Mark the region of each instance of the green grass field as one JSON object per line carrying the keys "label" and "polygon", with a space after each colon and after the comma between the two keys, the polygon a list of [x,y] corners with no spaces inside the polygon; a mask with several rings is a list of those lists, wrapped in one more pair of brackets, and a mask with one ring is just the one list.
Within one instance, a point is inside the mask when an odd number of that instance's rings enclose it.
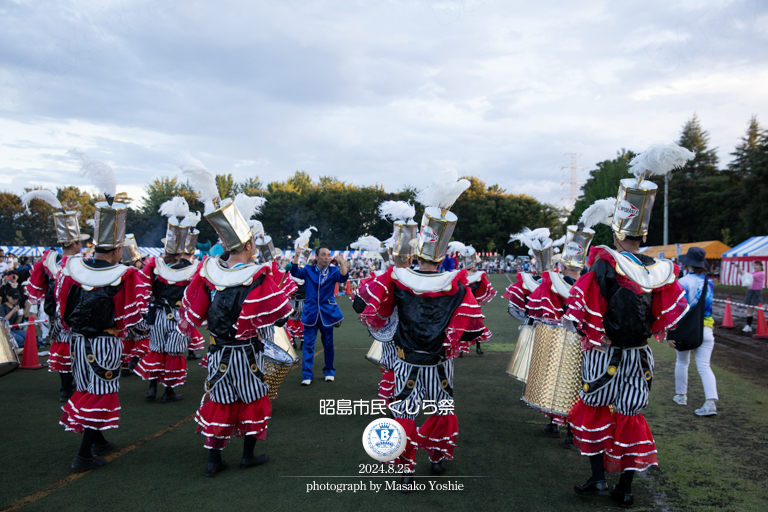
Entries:
{"label": "green grass field", "polygon": [[[257,442],[257,453],[268,452],[272,460],[264,466],[244,471],[237,469],[243,441],[235,438],[223,453],[231,468],[212,479],[203,477],[207,453],[191,419],[203,393],[204,370],[194,364],[182,389],[184,401],[176,404],[146,403],[143,397],[147,385],[136,377],[122,379],[120,428],[106,434],[121,449],[145,442],[110,461],[106,467],[71,480],[69,467],[81,438],[59,427],[58,376],[44,371],[14,372],[0,379],[0,430],[4,435],[0,476],[0,510],[21,506],[20,500],[35,496],[22,510],[219,510],[359,510],[406,509],[588,511],[613,508],[609,498],[579,498],[571,489],[589,476],[589,462],[573,448],[564,449],[561,441],[545,437],[541,429],[547,420],[521,403],[523,385],[504,374],[517,333],[517,323],[506,313],[506,302],[499,295],[484,311],[493,334],[484,356],[471,353],[456,361],[455,396],[460,432],[454,460],[448,465],[448,477],[440,480],[464,484],[463,491],[386,492],[307,492],[307,484],[396,481],[359,474],[359,465],[373,463],[362,448],[362,432],[373,416],[320,416],[319,399],[374,399],[380,374],[375,366],[363,359],[371,340],[356,318],[347,297],[338,298],[347,320],[335,333],[337,380],[331,383],[322,382],[321,362],[316,361],[316,381],[308,388],[298,386],[302,376],[297,368],[288,375],[274,404],[267,440]],[[670,401],[674,393],[674,353],[668,346],[655,344],[656,369],[650,405],[645,415],[656,437],[661,467],[635,480],[636,510],[765,510],[768,502],[768,391],[715,367],[721,399],[716,417],[698,418],[692,413],[704,400],[700,381],[692,364],[688,407],[681,407]],[[425,484],[429,480],[427,455],[419,451],[417,473]],[[504,276],[491,277],[500,294],[508,282]],[[180,423],[177,427],[151,439],[146,438]]]}

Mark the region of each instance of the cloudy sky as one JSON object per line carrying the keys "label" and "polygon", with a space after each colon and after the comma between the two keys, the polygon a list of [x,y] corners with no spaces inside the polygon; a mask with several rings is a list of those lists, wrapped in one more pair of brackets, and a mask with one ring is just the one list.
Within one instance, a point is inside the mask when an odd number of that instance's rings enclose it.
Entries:
{"label": "cloudy sky", "polygon": [[0,189],[19,193],[30,186],[88,185],[65,152],[73,147],[110,163],[118,174],[119,190],[140,199],[143,186],[155,176],[178,174],[173,161],[186,149],[216,173],[232,173],[238,181],[255,175],[265,182],[284,179],[300,169],[317,178],[328,174],[359,185],[379,183],[390,191],[423,184],[431,172],[448,167],[556,205],[567,195],[562,168],[571,162],[566,153],[579,153],[578,164],[588,170],[623,148],[642,150],[650,143],[677,140],[682,125],[696,112],[725,164],[753,114],[768,126],[768,4],[759,0],[720,0],[619,2],[570,0],[539,2],[500,0],[259,1],[131,0],[57,1],[5,0],[0,3]]}

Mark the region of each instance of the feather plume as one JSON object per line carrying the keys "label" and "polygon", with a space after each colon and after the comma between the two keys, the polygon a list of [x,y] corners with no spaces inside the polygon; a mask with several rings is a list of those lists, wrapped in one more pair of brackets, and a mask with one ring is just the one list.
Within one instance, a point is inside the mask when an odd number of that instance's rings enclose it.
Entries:
{"label": "feather plume", "polygon": [[382,250],[381,241],[375,237],[371,236],[360,236],[357,241],[350,244],[351,249],[373,252],[381,252]]}
{"label": "feather plume", "polygon": [[609,225],[615,211],[617,199],[614,197],[607,198],[598,200],[590,206],[583,212],[579,222],[587,228],[590,228],[599,223],[606,223],[607,220]]}
{"label": "feather plume", "polygon": [[202,219],[202,215],[198,212],[193,213],[189,212],[185,218],[186,223],[190,226],[190,229],[194,229]]}
{"label": "feather plume", "polygon": [[97,160],[92,159],[84,153],[73,149],[66,153],[79,158],[81,162],[81,166],[80,175],[89,178],[92,183],[105,197],[108,204],[112,205],[116,194],[116,189],[117,185],[114,171],[107,163]]}
{"label": "feather plume", "polygon": [[257,196],[253,197],[242,193],[238,193],[233,200],[235,206],[242,215],[244,219],[248,220],[261,213],[263,205],[267,202],[266,198]]}
{"label": "feather plume", "polygon": [[43,189],[39,190],[33,190],[24,194],[20,198],[23,206],[28,214],[29,212],[29,206],[32,200],[39,199],[47,203],[57,209],[64,211],[63,206],[53,193],[48,190]]}
{"label": "feather plume", "polygon": [[96,221],[95,219],[87,219],[86,222],[86,224],[90,227],[95,229]]}
{"label": "feather plume", "polygon": [[630,171],[636,176],[638,183],[653,175],[665,175],[674,169],[682,166],[688,161],[695,157],[695,153],[674,143],[668,143],[664,144],[653,144],[647,150],[633,158],[630,162]]}
{"label": "feather plume", "polygon": [[295,242],[295,248],[307,247],[313,231],[318,231],[314,226],[310,226],[307,230],[299,231],[299,236]]}
{"label": "feather plume", "polygon": [[384,201],[379,207],[379,214],[382,219],[388,219],[391,221],[406,221],[413,218],[416,212],[414,206],[407,202],[403,201]]}
{"label": "feather plume", "polygon": [[556,247],[564,245],[566,241],[566,237],[564,234],[562,237],[553,242],[553,246]]}
{"label": "feather plume", "polygon": [[448,244],[447,253],[453,253],[458,252],[462,255],[467,255],[468,251],[467,247],[462,243],[457,241],[453,241]]}
{"label": "feather plume", "polygon": [[529,228],[524,228],[521,232],[510,236],[510,242],[514,241],[518,241],[525,245],[530,249],[543,250],[541,249],[548,247],[550,243],[551,245],[550,232],[548,228],[538,228],[534,230],[530,230]]}
{"label": "feather plume", "polygon": [[387,248],[392,248],[397,238],[393,235],[389,237],[389,238],[382,242]]}
{"label": "feather plume", "polygon": [[248,224],[254,237],[259,238],[263,237],[265,234],[264,230],[263,225],[260,221],[256,220],[249,220]]}
{"label": "feather plume", "polygon": [[208,213],[214,209],[214,203],[220,199],[215,177],[200,161],[194,158],[188,153],[184,151],[177,161],[177,166],[183,173],[192,186],[200,194],[200,200],[206,204],[205,213]]}
{"label": "feather plume", "polygon": [[434,182],[416,196],[416,201],[428,207],[437,207],[446,210],[450,209],[461,194],[469,188],[471,184],[467,179],[458,179],[458,174],[455,168],[451,168],[438,173]]}
{"label": "feather plume", "polygon": [[180,220],[184,218],[190,214],[188,203],[182,196],[176,196],[161,204],[158,211],[161,214],[169,218],[176,216],[175,217]]}

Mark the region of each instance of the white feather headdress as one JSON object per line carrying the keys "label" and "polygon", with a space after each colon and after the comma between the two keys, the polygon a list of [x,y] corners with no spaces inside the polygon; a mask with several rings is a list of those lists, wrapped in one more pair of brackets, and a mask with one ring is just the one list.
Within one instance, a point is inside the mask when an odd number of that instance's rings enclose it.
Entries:
{"label": "white feather headdress", "polygon": [[20,197],[22,204],[28,214],[29,212],[29,206],[32,200],[39,199],[58,209],[64,210],[63,206],[53,193],[48,190],[42,189],[40,190],[33,190],[24,194]]}
{"label": "white feather headdress", "polygon": [[384,201],[379,207],[379,214],[382,219],[393,221],[407,221],[414,218],[416,212],[415,207],[409,203],[404,201]]}
{"label": "white feather headdress", "polygon": [[233,200],[234,204],[245,220],[248,220],[261,213],[263,205],[267,202],[266,198],[257,196],[249,196],[243,193],[238,193]]}
{"label": "white feather headdress", "polygon": [[617,199],[614,197],[607,198],[598,200],[584,211],[579,221],[580,224],[587,228],[591,228],[598,223],[602,223],[607,225],[611,225],[611,220],[615,212]]}
{"label": "white feather headdress", "polygon": [[81,162],[81,166],[80,175],[89,178],[94,186],[105,196],[107,203],[111,206],[116,196],[116,177],[113,170],[107,163],[92,159],[84,153],[73,149],[66,153],[79,158]]}
{"label": "white feather headdress", "polygon": [[375,237],[371,236],[360,236],[357,241],[350,244],[351,249],[373,252],[381,252],[383,248],[382,247],[382,242]]}
{"label": "white feather headdress", "polygon": [[209,213],[218,207],[220,199],[218,188],[216,183],[215,176],[198,160],[194,158],[188,153],[184,151],[177,161],[177,165],[188,180],[193,188],[199,193],[200,199],[205,205],[205,213]]}
{"label": "white feather headdress", "polygon": [[558,247],[564,245],[566,241],[566,235],[563,235],[562,237],[554,241],[552,245],[555,247]]}
{"label": "white feather headdress", "polygon": [[189,212],[185,218],[186,223],[190,225],[190,229],[194,229],[198,225],[202,218],[201,212],[193,212],[195,213]]}
{"label": "white feather headdress", "polygon": [[438,173],[434,182],[416,196],[416,201],[428,207],[436,207],[446,211],[451,208],[460,195],[470,187],[470,182],[466,179],[458,179],[458,174],[455,168],[451,168]]}
{"label": "white feather headdress", "polygon": [[453,241],[448,244],[447,252],[452,253],[459,252],[460,255],[468,255],[469,251],[466,245],[457,241]]}
{"label": "white feather headdress", "polygon": [[299,236],[295,242],[295,248],[307,247],[313,231],[318,231],[314,226],[310,226],[307,230],[299,231]]}
{"label": "white feather headdress", "polygon": [[633,158],[630,162],[630,170],[636,177],[638,184],[652,175],[664,175],[676,168],[683,166],[688,161],[695,157],[695,153],[674,143],[652,144],[647,150]]}
{"label": "white feather headdress", "polygon": [[514,241],[518,241],[527,246],[529,249],[540,250],[547,248],[552,242],[550,236],[550,232],[548,228],[538,228],[534,230],[530,230],[529,228],[524,228],[521,232],[510,236],[510,242]]}
{"label": "white feather headdress", "polygon": [[264,230],[263,225],[260,221],[256,220],[249,220],[247,222],[250,228],[252,233],[255,238],[262,238],[265,234]]}
{"label": "white feather headdress", "polygon": [[160,214],[169,218],[175,217],[180,221],[191,213],[190,212],[188,204],[184,197],[180,196],[174,196],[173,198],[161,204],[158,211]]}

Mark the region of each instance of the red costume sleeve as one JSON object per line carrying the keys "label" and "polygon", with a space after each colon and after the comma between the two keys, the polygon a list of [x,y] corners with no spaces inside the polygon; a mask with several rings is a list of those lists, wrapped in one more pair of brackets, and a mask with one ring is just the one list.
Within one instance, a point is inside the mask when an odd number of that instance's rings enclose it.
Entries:
{"label": "red costume sleeve", "polygon": [[571,288],[570,295],[566,302],[567,311],[563,318],[574,322],[576,328],[585,335],[582,339],[582,347],[586,350],[599,346],[602,342],[605,332],[603,325],[603,316],[607,309],[607,303],[600,292],[599,286],[596,281],[596,277],[593,272],[589,272],[579,278]]}
{"label": "red costume sleeve", "polygon": [[206,279],[201,276],[198,270],[185,290],[179,312],[180,321],[178,327],[180,332],[188,336],[192,336],[196,331],[195,327],[203,326],[207,321],[211,298],[210,291],[214,288]]}
{"label": "red costume sleeve", "polygon": [[151,288],[152,283],[153,285],[155,275],[154,271],[156,267],[156,261],[155,257],[149,257],[140,271],[140,276],[143,282],[148,283]]}
{"label": "red costume sleeve", "polygon": [[[237,331],[236,339],[246,339],[257,336],[259,328],[270,326],[280,320],[289,316],[292,311],[289,298],[268,273],[260,286],[253,289],[243,303],[239,317],[235,325]],[[266,272],[266,268],[255,274],[254,279],[258,277],[259,272]]]}
{"label": "red costume sleeve", "polygon": [[145,280],[139,270],[131,266],[123,276],[120,290],[113,298],[113,303],[115,310],[115,318],[121,337],[125,337],[127,328],[137,324],[142,321],[143,317],[142,315],[147,312],[147,306],[151,291],[150,285]]}
{"label": "red costume sleeve", "polygon": [[70,331],[70,328],[66,324],[63,317],[65,311],[67,299],[71,286],[78,286],[70,276],[64,276],[61,272],[59,275],[55,291],[55,296],[57,304],[57,309],[62,325],[66,331]]}
{"label": "red costume sleeve", "polygon": [[495,297],[497,293],[487,278],[487,276],[484,272],[480,280],[480,285],[473,293],[478,303],[482,306],[486,305]]}
{"label": "red costume sleeve", "polygon": [[360,320],[365,326],[374,331],[382,329],[386,325],[387,319],[391,316],[396,305],[394,300],[393,291],[395,284],[391,277],[394,267],[390,267],[385,273],[370,280],[366,283],[358,288],[358,296],[366,303],[366,307],[360,315]]}
{"label": "red costume sleeve", "polygon": [[491,337],[491,333],[484,325],[481,309],[470,289],[466,287],[465,294],[461,304],[454,311],[446,330],[446,336],[443,343],[447,359],[457,358],[460,352],[469,352],[470,345],[487,340]]}
{"label": "red costume sleeve", "polygon": [[505,299],[509,300],[514,308],[525,313],[526,309],[526,302],[530,293],[523,285],[522,273],[517,273],[517,282],[509,286],[503,296]]}
{"label": "red costume sleeve", "polygon": [[560,321],[563,315],[565,308],[565,300],[556,292],[552,288],[552,281],[549,272],[544,272],[539,286],[529,296],[527,302],[528,315],[535,318],[547,320]]}
{"label": "red costume sleeve", "polygon": [[39,304],[44,300],[49,280],[53,277],[49,275],[47,268],[43,264],[43,262],[47,256],[50,250],[45,253],[42,260],[36,263],[35,264],[32,269],[26,287],[26,292],[30,301],[34,304]]}
{"label": "red costume sleeve", "polygon": [[289,298],[293,295],[298,288],[298,286],[288,273],[281,270],[277,262],[273,261],[272,266],[271,277],[277,286],[280,287],[285,296]]}

